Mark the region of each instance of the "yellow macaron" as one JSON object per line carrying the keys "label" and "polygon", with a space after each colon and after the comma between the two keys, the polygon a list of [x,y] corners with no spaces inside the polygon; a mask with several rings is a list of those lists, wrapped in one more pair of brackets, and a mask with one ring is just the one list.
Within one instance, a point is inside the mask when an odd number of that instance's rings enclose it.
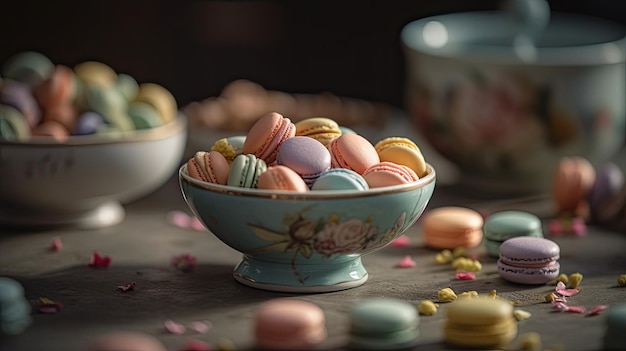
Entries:
{"label": "yellow macaron", "polygon": [[145,102],[153,106],[160,114],[164,123],[168,123],[172,121],[176,118],[178,106],[175,98],[169,90],[158,84],[154,83],[141,83],[139,87],[137,94],[133,101]]}
{"label": "yellow macaron", "polygon": [[319,141],[325,146],[334,139],[342,135],[342,131],[337,122],[329,118],[323,117],[313,117],[301,120],[295,123],[297,136],[307,136]]}
{"label": "yellow macaron", "polygon": [[517,336],[517,323],[513,315],[513,307],[508,300],[490,297],[481,297],[473,298],[467,297],[458,299],[451,303],[448,307],[446,315],[447,319],[444,328],[444,338],[447,343],[458,346],[465,347],[505,347]]}
{"label": "yellow macaron", "polygon": [[405,165],[412,169],[421,178],[427,174],[427,169],[424,157],[419,148],[411,139],[404,137],[388,137],[379,141],[375,144],[375,148],[380,158],[381,162],[386,161],[395,163]]}

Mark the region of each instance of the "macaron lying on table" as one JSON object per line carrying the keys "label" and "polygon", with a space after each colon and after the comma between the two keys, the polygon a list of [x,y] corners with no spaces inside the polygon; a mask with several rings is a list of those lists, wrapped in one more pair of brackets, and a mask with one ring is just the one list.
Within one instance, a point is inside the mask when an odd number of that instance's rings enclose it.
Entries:
{"label": "macaron lying on table", "polygon": [[560,247],[553,241],[545,238],[533,237],[516,237],[506,240],[501,244],[499,252],[499,258],[497,262],[498,273],[504,279],[511,282],[522,284],[545,284],[557,278],[560,272],[560,265],[558,261],[560,257]]}
{"label": "macaron lying on table", "polygon": [[372,298],[356,302],[349,311],[349,337],[348,348],[355,350],[393,350],[408,349],[415,346],[419,340],[419,328],[420,318],[416,307],[407,301],[391,298]]}
{"label": "macaron lying on table", "polygon": [[484,240],[485,247],[488,255],[497,258],[499,255],[499,249],[502,242],[510,238],[521,236],[544,237],[541,219],[534,214],[524,211],[510,210],[497,212],[490,215],[486,218],[483,228]]}
{"label": "macaron lying on table", "polygon": [[470,208],[455,206],[445,206],[432,209],[425,213],[423,219],[423,238],[427,246],[437,249],[454,249],[460,247],[472,248],[478,246],[481,242],[483,235],[482,229],[484,222],[482,215],[478,212]]}
{"label": "macaron lying on table", "polygon": [[464,347],[476,349],[491,348],[506,349],[511,341],[517,336],[517,322],[513,315],[513,308],[509,301],[502,299],[495,299],[490,297],[466,298],[458,299],[450,303],[446,312],[446,320],[444,328],[444,341],[455,347]]}
{"label": "macaron lying on table", "polygon": [[254,315],[253,330],[256,348],[264,350],[306,350],[314,348],[327,339],[326,321],[324,312],[318,305],[304,300],[283,298],[275,298],[261,303],[257,308]]}

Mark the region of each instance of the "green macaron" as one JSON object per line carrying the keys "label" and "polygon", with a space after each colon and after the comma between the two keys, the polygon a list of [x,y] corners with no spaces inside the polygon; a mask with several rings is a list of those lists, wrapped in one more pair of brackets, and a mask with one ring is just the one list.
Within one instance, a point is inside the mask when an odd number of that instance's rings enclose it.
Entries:
{"label": "green macaron", "polygon": [[536,215],[522,211],[510,210],[497,212],[492,214],[486,218],[483,228],[485,248],[488,255],[495,257],[499,257],[499,248],[501,243],[510,238],[521,236],[544,237],[541,220]]}
{"label": "green macaron", "polygon": [[415,306],[408,302],[391,298],[373,298],[358,302],[351,308],[349,316],[350,320],[349,343],[348,348],[356,350],[380,350],[405,349],[416,345],[419,337],[419,315]]}
{"label": "green macaron", "polygon": [[606,328],[603,340],[604,347],[603,350],[623,350],[626,344],[626,303],[623,303],[610,308],[606,316],[605,323]]}

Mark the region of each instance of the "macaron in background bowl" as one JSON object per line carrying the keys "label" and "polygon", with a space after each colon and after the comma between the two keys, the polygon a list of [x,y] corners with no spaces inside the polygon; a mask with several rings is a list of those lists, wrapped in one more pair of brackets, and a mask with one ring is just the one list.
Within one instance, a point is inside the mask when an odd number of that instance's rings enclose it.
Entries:
{"label": "macaron in background bowl", "polygon": [[129,75],[116,72],[105,64],[93,61],[81,63],[72,68],[53,63],[41,53],[26,52],[15,55],[2,65],[2,79],[0,86],[0,226],[21,229],[60,227],[90,229],[114,225],[124,220],[125,212],[123,205],[153,192],[174,175],[181,162],[187,138],[187,118],[177,111],[176,101],[168,90],[155,83],[139,83]]}
{"label": "macaron in background bowl", "polygon": [[365,190],[320,190],[301,192],[236,187],[205,182],[189,176],[186,164],[179,169],[179,183],[186,203],[208,229],[218,238],[233,249],[243,254],[242,259],[234,269],[233,276],[239,283],[260,289],[288,292],[323,292],[336,291],[360,286],[368,280],[368,273],[361,261],[362,255],[374,252],[384,247],[410,227],[424,211],[434,191],[436,176],[435,170],[428,164],[428,174],[416,181],[398,185],[372,188]]}

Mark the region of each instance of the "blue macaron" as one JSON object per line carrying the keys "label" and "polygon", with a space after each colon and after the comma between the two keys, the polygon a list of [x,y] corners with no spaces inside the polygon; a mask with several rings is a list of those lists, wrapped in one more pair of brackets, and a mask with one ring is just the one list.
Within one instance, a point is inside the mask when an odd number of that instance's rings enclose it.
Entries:
{"label": "blue macaron", "polygon": [[331,168],[320,175],[316,181],[312,184],[311,190],[366,190],[370,188],[364,178],[358,173],[352,170],[344,168]]}
{"label": "blue macaron", "polygon": [[603,338],[603,350],[623,350],[626,343],[626,303],[621,303],[623,304],[616,305],[610,308],[605,319],[605,332]]}
{"label": "blue macaron", "polygon": [[31,307],[24,295],[24,290],[20,283],[13,279],[6,277],[0,277],[0,335],[15,335],[20,333],[26,329],[32,322],[31,313]]}

